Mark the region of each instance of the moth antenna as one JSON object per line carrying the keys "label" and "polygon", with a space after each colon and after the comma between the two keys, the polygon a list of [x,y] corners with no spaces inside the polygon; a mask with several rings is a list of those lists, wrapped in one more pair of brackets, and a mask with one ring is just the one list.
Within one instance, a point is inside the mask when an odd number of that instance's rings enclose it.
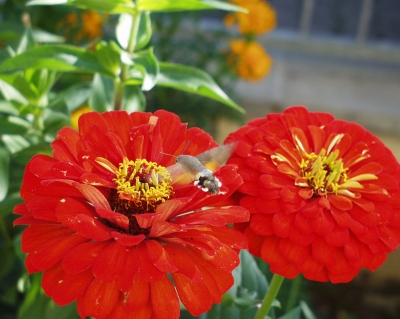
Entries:
{"label": "moth antenna", "polygon": [[181,155],[182,155],[189,145],[190,144],[190,140],[188,140],[186,144],[181,153]]}
{"label": "moth antenna", "polygon": [[169,156],[176,158],[176,156],[174,155],[162,152],[158,152],[158,153]]}

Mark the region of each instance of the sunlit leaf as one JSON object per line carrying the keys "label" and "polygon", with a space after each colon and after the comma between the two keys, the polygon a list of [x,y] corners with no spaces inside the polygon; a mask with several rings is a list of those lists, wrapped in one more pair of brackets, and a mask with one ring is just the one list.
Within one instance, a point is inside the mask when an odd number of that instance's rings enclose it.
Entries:
{"label": "sunlit leaf", "polygon": [[134,54],[133,59],[134,63],[135,63],[133,67],[141,72],[143,76],[142,90],[147,91],[151,90],[157,82],[160,68],[159,63],[153,52],[153,48],[148,48],[150,49],[144,50]]}
{"label": "sunlit leaf", "polygon": [[28,100],[17,90],[10,84],[0,79],[0,91],[4,97],[7,101],[16,102],[20,104],[27,104]]}
{"label": "sunlit leaf", "polygon": [[115,75],[119,75],[120,63],[120,58],[121,50],[115,42],[111,41],[111,42],[106,44],[104,43],[99,44],[98,48],[96,51],[97,58],[101,65],[111,73]]}
{"label": "sunlit leaf", "polygon": [[115,75],[106,69],[105,69],[98,60],[96,53],[77,47],[70,45],[45,45],[33,48],[21,54],[4,61],[0,66],[0,73],[15,72],[31,68],[32,69],[46,69],[64,72],[75,72],[79,71],[96,72],[112,77]]}
{"label": "sunlit leaf", "polygon": [[2,135],[2,140],[5,145],[11,154],[13,154],[22,150],[30,146],[30,144],[25,138],[20,135]]}
{"label": "sunlit leaf", "polygon": [[218,101],[225,104],[242,113],[244,113],[243,109],[228,97],[212,78],[207,73],[200,69],[193,67],[169,63],[160,62],[160,71],[157,80],[157,85],[167,87],[173,88],[201,95]]}
{"label": "sunlit leaf", "polygon": [[[136,39],[135,44],[135,50],[141,49],[147,45],[151,39],[152,31],[151,25],[150,12],[142,12],[140,16],[140,21]],[[126,50],[128,49],[129,40],[134,16],[130,14],[121,14],[116,29],[116,36],[120,45]]]}
{"label": "sunlit leaf", "polygon": [[4,147],[0,147],[0,201],[2,201],[6,196],[8,192],[9,184],[10,157],[10,153]]}
{"label": "sunlit leaf", "polygon": [[136,0],[137,8],[142,11],[177,11],[196,10],[213,9],[217,9],[231,11],[245,11],[244,9],[230,3],[221,1],[205,0],[160,0],[156,1],[152,0]]}
{"label": "sunlit leaf", "polygon": [[134,10],[135,6],[134,1],[130,0],[32,0],[28,2],[28,5],[68,5],[86,9],[101,11],[109,13],[124,13],[129,12],[133,13],[136,11]]}

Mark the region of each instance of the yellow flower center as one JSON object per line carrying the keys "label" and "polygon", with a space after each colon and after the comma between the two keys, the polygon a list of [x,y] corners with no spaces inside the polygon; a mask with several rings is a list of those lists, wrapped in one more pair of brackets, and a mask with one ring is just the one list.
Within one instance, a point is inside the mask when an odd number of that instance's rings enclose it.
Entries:
{"label": "yellow flower center", "polygon": [[121,212],[128,210],[132,213],[137,213],[154,212],[157,206],[168,199],[173,195],[173,187],[170,185],[172,181],[169,173],[165,167],[161,166],[156,163],[148,161],[144,159],[137,159],[134,161],[124,158],[123,162],[119,164],[119,169],[115,171],[116,177],[112,180],[116,185],[116,189],[119,199],[111,203],[113,210]]}
{"label": "yellow flower center", "polygon": [[301,161],[300,165],[301,175],[302,177],[296,179],[295,185],[302,187],[309,187],[313,189],[314,195],[322,196],[331,193],[337,194],[340,189],[340,186],[348,181],[347,173],[348,169],[344,168],[341,159],[338,159],[339,153],[337,150],[329,154],[329,156],[326,155],[326,150],[322,149],[318,155],[314,153],[306,154],[306,158]]}
{"label": "yellow flower center", "polygon": [[[360,196],[354,191],[364,188],[360,182],[376,180],[379,178],[374,174],[370,173],[364,173],[357,175],[351,174],[351,165],[362,162],[369,157],[367,145],[361,152],[357,158],[353,160],[349,167],[345,167],[338,149],[334,150],[344,136],[343,134],[339,134],[334,137],[327,150],[323,149],[317,154],[313,152],[309,153],[306,151],[300,138],[295,134],[293,134],[293,140],[295,144],[295,148],[291,156],[285,155],[280,151],[271,156],[272,161],[278,166],[278,170],[294,178],[296,186],[313,190],[309,197],[316,196],[326,196],[329,194],[342,195],[354,198]],[[301,159],[293,160],[294,158],[298,158],[299,154]],[[387,192],[382,189],[383,193]]]}

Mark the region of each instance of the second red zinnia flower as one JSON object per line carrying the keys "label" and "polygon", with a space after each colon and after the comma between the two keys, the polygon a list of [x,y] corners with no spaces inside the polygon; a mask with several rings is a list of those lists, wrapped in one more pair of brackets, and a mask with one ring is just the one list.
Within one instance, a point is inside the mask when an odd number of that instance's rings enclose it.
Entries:
{"label": "second red zinnia flower", "polygon": [[197,128],[187,129],[177,116],[165,111],[159,111],[153,114],[140,112],[129,114],[122,111],[83,114],[79,121],[79,132],[69,128],[62,129],[53,143],[53,157],[38,154],[27,165],[20,194],[25,202],[15,208],[15,213],[22,215],[15,223],[29,225],[22,235],[22,251],[27,253],[26,266],[29,273],[44,272],[42,282],[43,289],[57,304],[64,305],[76,300],[80,318],[155,318],[178,319],[180,312],[180,301],[195,317],[208,310],[212,304],[220,302],[222,296],[233,284],[232,270],[239,264],[238,251],[247,247],[245,236],[225,224],[249,220],[248,212],[240,206],[226,206],[226,198],[232,194],[243,181],[233,165],[223,166],[216,174],[222,183],[221,194],[212,195],[192,185],[174,185],[165,167],[172,166],[174,159],[161,153],[197,155],[217,145],[208,134]]}
{"label": "second red zinnia flower", "polygon": [[238,189],[238,197],[241,205],[250,211],[252,217],[248,223],[236,225],[249,238],[249,250],[269,264],[272,272],[291,278],[301,273],[308,279],[317,281],[348,282],[363,268],[374,270],[383,263],[388,253],[396,249],[400,242],[400,166],[391,152],[379,139],[357,124],[335,119],[330,114],[309,112],[303,107],[291,107],[282,114],[270,114],[265,118],[253,120],[227,138],[226,143],[239,141],[235,153],[228,162],[236,164],[244,182]]}

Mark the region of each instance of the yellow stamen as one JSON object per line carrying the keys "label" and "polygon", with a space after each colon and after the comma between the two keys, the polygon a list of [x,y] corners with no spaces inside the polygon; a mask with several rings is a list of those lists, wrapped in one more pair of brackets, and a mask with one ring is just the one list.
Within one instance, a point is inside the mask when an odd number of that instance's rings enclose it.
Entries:
{"label": "yellow stamen", "polygon": [[172,180],[168,171],[162,166],[144,159],[138,159],[134,161],[124,158],[118,169],[114,172],[117,177],[112,180],[116,185],[117,192],[122,200],[128,200],[130,208],[137,211],[131,213],[138,213],[141,211],[154,211],[157,206],[168,199],[173,195],[173,187],[170,185]]}

